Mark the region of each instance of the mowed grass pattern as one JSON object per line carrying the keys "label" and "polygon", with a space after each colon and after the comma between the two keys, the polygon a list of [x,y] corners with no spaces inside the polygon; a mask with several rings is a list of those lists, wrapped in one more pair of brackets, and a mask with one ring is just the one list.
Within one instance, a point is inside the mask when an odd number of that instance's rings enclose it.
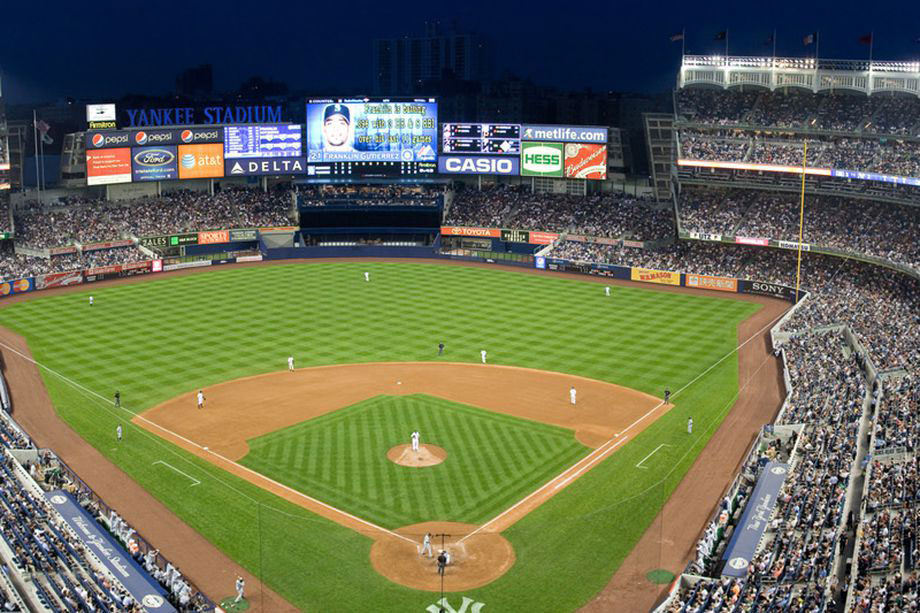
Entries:
{"label": "mowed grass pattern", "polygon": [[[112,287],[87,286],[82,292],[38,294],[35,300],[0,306],[0,323],[26,336],[37,361],[103,397],[92,396],[46,370],[41,373],[57,410],[73,429],[198,531],[301,609],[325,611],[424,610],[436,600],[429,594],[397,586],[378,575],[368,563],[371,539],[292,505],[132,425],[129,415],[184,392],[242,376],[284,369],[286,356],[294,352],[298,366],[371,361],[436,360],[436,342],[447,342],[445,360],[475,362],[486,347],[491,362],[560,371],[610,381],[660,396],[665,385],[676,391],[730,353],[737,344],[737,324],[760,307],[717,295],[707,297],[618,286],[608,299],[599,283],[508,270],[369,261],[312,263],[224,269]],[[499,581],[469,593],[495,611],[562,611],[577,608],[603,587],[681,479],[724,416],[738,389],[737,359],[722,360],[675,399],[678,406],[505,533],[518,553],[515,565]],[[154,462],[164,460],[202,482],[190,489],[188,479]],[[115,411],[107,401],[118,388],[127,411]],[[633,466],[662,443],[670,444],[645,463],[644,471]],[[125,445],[114,445],[114,430],[125,425]],[[686,434],[686,415],[695,417],[694,437]],[[88,295],[96,296],[96,306],[88,307]]]}
{"label": "mowed grass pattern", "polygon": [[[577,442],[571,430],[495,413],[425,395],[381,396],[249,441],[250,451],[240,463],[280,482],[389,529],[427,521],[451,521],[478,523],[487,521],[588,453],[588,449]],[[400,466],[388,460],[385,453],[395,445],[407,443],[412,430],[422,433],[422,444],[433,443],[448,451],[448,459],[434,467],[416,468]]]}

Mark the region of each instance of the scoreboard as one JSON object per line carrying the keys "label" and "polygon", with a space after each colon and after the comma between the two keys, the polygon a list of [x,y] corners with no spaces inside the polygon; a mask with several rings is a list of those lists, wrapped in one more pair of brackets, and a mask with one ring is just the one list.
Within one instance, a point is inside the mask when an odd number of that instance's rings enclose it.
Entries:
{"label": "scoreboard", "polygon": [[448,154],[495,155],[508,155],[519,156],[521,151],[521,124],[456,123],[444,123],[442,127],[442,152]]}

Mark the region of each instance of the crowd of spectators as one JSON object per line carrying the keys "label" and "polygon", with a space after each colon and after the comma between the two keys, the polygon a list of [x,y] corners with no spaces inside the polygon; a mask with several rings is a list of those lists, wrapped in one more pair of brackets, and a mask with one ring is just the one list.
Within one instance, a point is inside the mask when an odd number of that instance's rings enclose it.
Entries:
{"label": "crowd of spectators", "polygon": [[134,245],[51,256],[47,258],[14,253],[11,241],[4,241],[0,246],[0,282],[9,281],[27,277],[34,277],[39,275],[108,266],[121,265],[145,260],[150,258]]}
{"label": "crowd of spectators", "polygon": [[44,490],[62,489],[72,494],[81,506],[97,519],[98,523],[117,538],[131,556],[168,590],[172,604],[182,612],[202,611],[209,602],[193,589],[178,570],[159,556],[156,549],[141,550],[136,532],[114,511],[103,509],[83,483],[72,478],[52,452],[47,450],[37,451],[32,459],[20,461],[14,459],[6,449],[35,450],[35,446],[27,436],[4,416],[0,416],[0,436],[3,448],[0,460],[0,536],[15,556],[13,563],[17,570],[29,574],[39,598],[53,610],[108,611],[142,612],[146,609],[135,601],[122,586],[93,562],[88,549],[66,526],[61,516],[40,496],[35,496],[35,485]]}
{"label": "crowd of spectators", "polygon": [[[874,256],[920,270],[920,209],[911,206],[826,196],[808,196],[805,203],[804,242],[850,253]],[[797,194],[734,189],[685,188],[679,200],[679,212],[682,230],[736,236],[761,237],[792,241],[798,241],[800,206]]]}
{"label": "crowd of spectators", "polygon": [[316,207],[336,205],[363,206],[437,206],[443,198],[443,189],[438,186],[430,186],[418,184],[399,185],[395,184],[376,184],[368,185],[346,184],[327,184],[323,185],[303,185],[296,188],[299,206],[308,207]]}
{"label": "crowd of spectators", "polygon": [[653,200],[619,192],[605,192],[580,196],[532,192],[529,187],[492,186],[481,191],[470,189],[457,191],[445,220],[446,225],[463,225],[485,227],[509,227],[527,230],[574,233],[590,236],[644,240],[660,240],[674,237],[675,227],[671,206],[657,206]]}
{"label": "crowd of spectators", "polygon": [[129,237],[141,237],[200,230],[289,225],[292,203],[289,191],[263,191],[246,188],[225,188],[213,195],[203,192],[183,190],[168,193],[161,196],[114,202],[102,201],[84,202],[62,208],[34,210],[14,214],[16,241],[22,244],[39,249],[79,243],[83,244]]}
{"label": "crowd of spectators", "polygon": [[677,114],[686,120],[714,126],[746,125],[751,126],[769,126],[790,129],[815,129],[844,132],[861,132],[887,135],[920,136],[920,101],[916,97],[878,94],[869,97],[844,93],[818,94],[796,91],[790,92],[687,88],[677,91]]}
{"label": "crowd of spectators", "polygon": [[916,453],[920,435],[920,387],[917,377],[907,375],[897,381],[885,381],[885,393],[878,412],[873,441],[873,452],[877,455],[899,452]]}

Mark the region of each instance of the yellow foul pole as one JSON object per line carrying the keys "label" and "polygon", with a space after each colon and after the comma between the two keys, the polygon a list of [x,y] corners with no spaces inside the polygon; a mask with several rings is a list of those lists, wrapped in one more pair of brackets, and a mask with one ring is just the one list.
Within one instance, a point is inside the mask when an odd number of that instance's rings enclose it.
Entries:
{"label": "yellow foul pole", "polygon": [[805,193],[806,166],[807,162],[807,140],[803,140],[803,147],[802,176],[801,187],[800,210],[799,239],[798,237],[796,284],[795,299],[797,303],[799,298],[800,284],[801,264],[803,235],[804,215]]}

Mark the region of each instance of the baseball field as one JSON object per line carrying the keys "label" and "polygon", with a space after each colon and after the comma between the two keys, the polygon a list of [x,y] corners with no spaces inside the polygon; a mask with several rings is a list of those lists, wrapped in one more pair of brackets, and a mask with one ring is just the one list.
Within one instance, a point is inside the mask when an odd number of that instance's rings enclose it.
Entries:
{"label": "baseball field", "polygon": [[[597,282],[499,269],[382,261],[293,264],[236,268],[42,295],[0,309],[0,324],[25,337],[57,413],[72,429],[191,527],[297,609],[320,611],[424,611],[438,599],[434,569],[414,550],[426,529],[452,530],[459,560],[444,578],[449,602],[484,603],[487,611],[568,611],[585,604],[604,588],[693,463],[738,396],[738,328],[762,306],[752,301],[618,285],[609,298]],[[437,466],[411,467],[396,465],[386,453],[409,440],[412,431],[447,454]],[[578,406],[569,405],[569,386],[578,387]],[[208,400],[196,410],[194,394],[201,388]],[[125,426],[125,439],[117,444],[114,433],[118,424]],[[666,387],[673,391],[671,406],[659,401]],[[287,372],[286,356],[295,355],[297,371]],[[120,410],[111,401],[116,389],[122,397]],[[488,365],[479,364],[481,349],[488,350]],[[195,568],[182,568],[195,581]]]}

